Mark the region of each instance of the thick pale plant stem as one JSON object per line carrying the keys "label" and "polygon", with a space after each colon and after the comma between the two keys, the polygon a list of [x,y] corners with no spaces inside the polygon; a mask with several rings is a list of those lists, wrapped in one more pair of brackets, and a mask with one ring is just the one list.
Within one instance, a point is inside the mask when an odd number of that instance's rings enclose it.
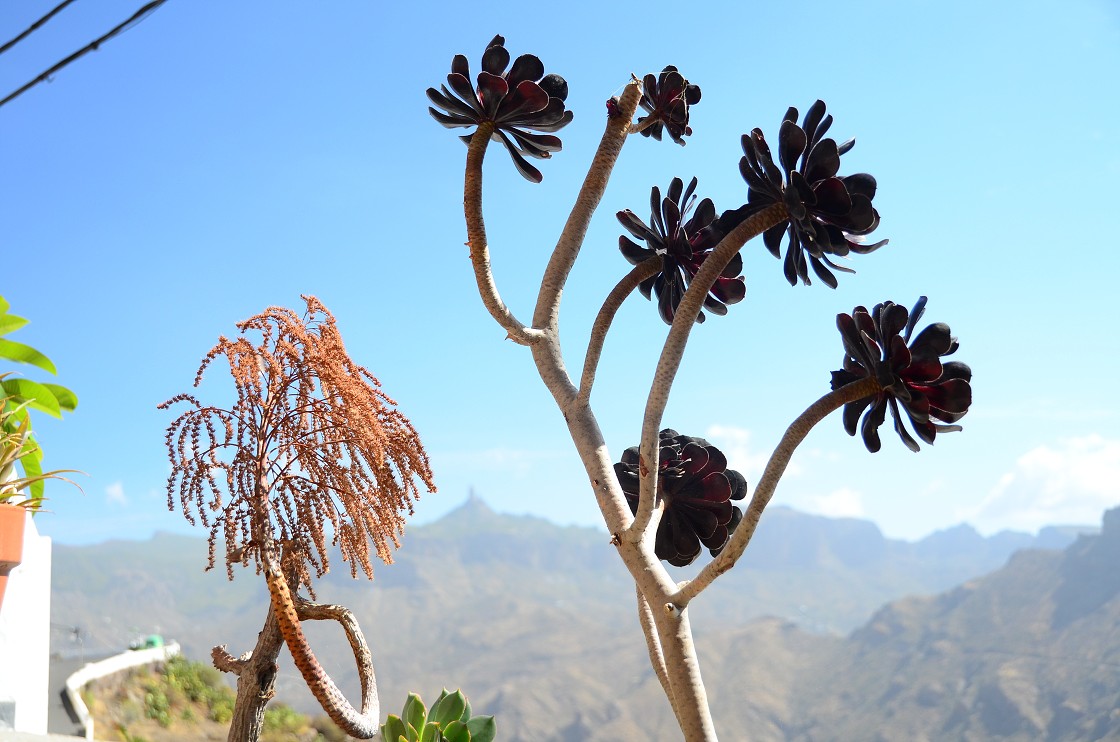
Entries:
{"label": "thick pale plant stem", "polygon": [[621,531],[631,517],[624,497],[614,481],[613,470],[598,424],[587,405],[586,397],[581,400],[565,369],[557,331],[559,304],[566,279],[579,253],[590,221],[605,191],[611,173],[627,137],[630,122],[635,114],[641,95],[641,85],[631,80],[619,101],[620,114],[608,119],[605,131],[563,230],[544,273],[534,316],[534,331],[543,331],[547,342],[534,343],[531,347],[538,373],[562,412],[591,479],[599,506],[612,533]]}
{"label": "thick pale plant stem", "polygon": [[655,256],[634,267],[616,286],[607,297],[594,322],[590,335],[576,405],[587,404],[591,391],[607,333],[618,310],[631,293],[645,280],[654,275],[663,267],[664,260],[661,256]]}
{"label": "thick pale plant stem", "polygon": [[618,115],[610,119],[571,212],[544,273],[533,320],[534,327],[555,330],[558,318],[560,299],[568,275],[579,253],[592,216],[603,196],[610,176],[627,136],[641,97],[642,87],[637,81],[630,81],[618,101]]}
{"label": "thick pale plant stem", "polygon": [[652,668],[672,708],[674,715],[680,725],[680,717],[677,711],[675,699],[669,679],[664,655],[657,632],[655,620],[648,602],[639,590],[637,590],[637,602],[639,621],[647,644],[647,648]]}
{"label": "thick pale plant stem", "polygon": [[[716,739],[698,662],[685,612],[664,610],[677,587],[658,558],[654,555],[651,541],[633,542],[615,538],[614,542],[639,591],[651,608],[659,644],[663,653],[667,679],[672,692],[668,697],[678,718],[685,739],[689,742],[709,742]],[[631,517],[599,427],[589,407],[585,406],[564,411],[571,436],[583,462],[609,530],[617,535]],[[544,348],[556,349],[551,339],[533,346],[534,355]]]}
{"label": "thick pale plant stem", "polygon": [[703,262],[678,306],[655,371],[646,407],[639,450],[641,464],[639,469],[640,485],[639,505],[637,515],[624,538],[640,541],[648,529],[654,512],[658,467],[659,435],[662,419],[673,381],[681,362],[688,339],[707,294],[726,266],[746,242],[787,218],[788,212],[784,204],[777,203],[763,209],[740,224],[723,238]]}
{"label": "thick pale plant stem", "polygon": [[[562,412],[610,532],[618,535],[632,519],[596,418],[565,371],[557,330],[560,299],[566,279],[580,250],[593,213],[603,195],[612,170],[625,141],[641,95],[640,83],[630,82],[619,100],[619,115],[608,118],[607,127],[571,213],[546,268],[533,319],[533,329],[521,326],[501,303],[490,275],[481,210],[481,157],[490,131],[481,127],[472,140],[468,155],[465,209],[477,282],[488,310],[514,340],[530,346],[540,376]],[[647,542],[615,540],[622,559],[651,610],[657,641],[662,650],[669,699],[674,709],[687,742],[711,742],[715,734],[685,612],[664,610],[677,588]]]}
{"label": "thick pale plant stem", "polygon": [[669,611],[665,609],[669,603],[653,614],[659,627],[668,667],[674,669],[669,673],[673,694],[671,700],[686,742],[713,742],[717,739],[710,711],[705,688],[700,672],[687,611]]}
{"label": "thick pale plant stem", "polygon": [[691,581],[683,586],[670,600],[672,604],[682,609],[721,574],[731,569],[746,549],[765,508],[772,498],[777,486],[795,450],[817,423],[844,405],[876,394],[882,389],[876,379],[869,377],[846,385],[825,395],[810,406],[789,426],[769,460],[742,520],[724,550]]}
{"label": "thick pale plant stem", "polygon": [[541,332],[527,328],[516,319],[499,295],[490,267],[490,260],[482,209],[482,165],[487,145],[494,131],[494,124],[484,121],[474,134],[468,148],[464,187],[464,209],[471,260],[479,292],[485,306],[491,315],[507,332],[509,338],[522,345],[530,345],[541,337]]}

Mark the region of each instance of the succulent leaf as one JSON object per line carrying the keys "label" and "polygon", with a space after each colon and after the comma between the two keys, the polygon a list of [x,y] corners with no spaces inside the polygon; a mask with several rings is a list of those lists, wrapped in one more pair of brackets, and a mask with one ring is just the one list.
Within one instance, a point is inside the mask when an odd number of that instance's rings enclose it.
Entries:
{"label": "succulent leaf", "polygon": [[466,702],[462,692],[458,690],[450,695],[445,689],[440,698],[432,706],[429,715],[429,720],[438,724],[442,727],[446,727],[450,722],[462,719],[466,708]]}

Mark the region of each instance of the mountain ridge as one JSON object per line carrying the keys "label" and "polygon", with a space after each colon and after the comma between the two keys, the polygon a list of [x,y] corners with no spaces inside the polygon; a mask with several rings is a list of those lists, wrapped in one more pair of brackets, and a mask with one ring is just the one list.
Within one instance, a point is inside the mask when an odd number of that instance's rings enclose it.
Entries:
{"label": "mountain ridge", "polygon": [[[429,695],[444,686],[462,687],[480,712],[497,714],[505,738],[542,740],[671,739],[672,715],[649,668],[644,641],[636,625],[632,583],[602,530],[553,524],[537,517],[496,514],[478,497],[440,521],[409,529],[393,564],[375,566],[375,581],[351,580],[346,565],[337,562],[315,589],[321,600],[348,605],[359,618],[374,653],[383,704],[392,709],[410,689]],[[733,740],[744,723],[762,740],[865,739],[827,735],[828,724],[854,730],[892,698],[907,700],[910,686],[874,669],[902,662],[911,646],[925,652],[952,652],[926,636],[914,616],[936,620],[977,602],[974,597],[992,574],[1035,568],[1034,579],[1020,580],[1021,593],[1053,581],[1063,558],[1073,586],[1082,570],[1105,564],[1112,553],[1100,545],[1099,535],[1064,533],[1068,550],[1010,550],[1021,538],[986,539],[963,528],[915,543],[886,539],[872,523],[850,519],[837,522],[780,507],[769,510],[740,566],[716,582],[689,610],[720,733]],[[227,644],[235,655],[250,648],[267,610],[267,592],[257,575],[240,568],[233,583],[225,581],[222,566],[205,574],[206,539],[168,535],[145,542],[111,542],[102,547],[55,547],[54,624],[84,627],[88,644],[126,642],[131,634],[160,632],[181,642],[188,657],[205,658],[214,644]],[[320,658],[350,698],[357,698],[356,677],[346,642],[335,626],[313,622],[305,628]],[[314,704],[284,653],[277,697],[302,710],[314,711]],[[873,699],[862,711],[851,701],[848,717],[834,708],[837,686]],[[1070,626],[1111,606],[1090,587],[1080,590],[1098,601],[1083,601]],[[915,694],[934,706],[952,693],[933,686]],[[915,727],[895,725],[906,731],[882,739],[906,739]],[[989,689],[975,692],[975,699],[1002,698]],[[1104,532],[1111,544],[1115,528],[1108,515]],[[1025,542],[1034,545],[1055,537],[1041,533]],[[735,689],[751,688],[747,701]],[[56,650],[68,649],[61,635]]]}

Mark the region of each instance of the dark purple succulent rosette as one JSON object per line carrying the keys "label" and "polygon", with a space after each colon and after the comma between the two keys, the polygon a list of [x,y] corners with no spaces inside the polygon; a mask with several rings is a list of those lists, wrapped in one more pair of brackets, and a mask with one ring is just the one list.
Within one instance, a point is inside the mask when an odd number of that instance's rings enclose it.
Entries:
{"label": "dark purple succulent rosette", "polygon": [[[477,78],[477,88],[472,88],[468,62],[464,55],[455,55],[447,86],[427,89],[428,97],[440,110],[430,107],[429,112],[439,123],[448,128],[477,126],[487,121],[495,125],[493,138],[506,146],[519,172],[532,182],[541,182],[542,174],[523,157],[546,159],[562,148],[561,140],[556,136],[531,132],[556,132],[572,121],[573,113],[564,109],[568,85],[561,76],[554,74],[545,75],[543,64],[536,56],[529,54],[520,55],[507,70],[511,56],[504,46],[504,38],[498,34],[490,43],[483,54],[482,69]],[[469,145],[474,133],[459,137]]]}
{"label": "dark purple succulent rosette", "polygon": [[872,204],[876,191],[875,177],[865,173],[838,177],[841,156],[854,146],[854,138],[838,145],[835,140],[824,136],[834,119],[825,113],[825,104],[819,100],[807,111],[801,126],[796,125],[798,109],[790,107],[783,120],[779,136],[779,170],[760,128],[742,137],[744,156],[740,162],[740,170],[749,187],[747,205],[720,215],[720,226],[726,232],[765,207],[775,203],[785,203],[789,212],[789,219],[767,230],[763,236],[764,244],[775,257],[780,257],[783,234],[788,238],[783,271],[790,284],[810,284],[808,266],[828,286],[835,288],[838,282],[830,269],[850,273],[855,271],[832,261],[829,256],[845,257],[851,253],[867,254],[887,244],[887,240],[867,244],[859,239],[876,230],[880,216]]}
{"label": "dark purple succulent rosette", "polygon": [[639,129],[642,135],[661,141],[663,130],[667,132],[673,141],[683,146],[685,142],[683,137],[692,135],[692,130],[689,126],[689,107],[698,103],[702,95],[699,86],[689,83],[674,66],[669,65],[656,77],[652,74],[647,74],[643,81],[643,94],[639,102],[640,106],[651,115],[638,118],[639,127],[649,120],[649,124]]}
{"label": "dark purple succulent rosette", "polygon": [[[648,225],[630,210],[618,211],[617,218],[630,234],[646,243],[647,247],[642,247],[624,235],[619,237],[619,250],[632,265],[637,265],[655,256],[661,256],[663,263],[663,270],[639,284],[639,289],[648,300],[656,293],[659,313],[664,322],[671,324],[683,295],[705,259],[719,241],[720,233],[714,230],[715,210],[713,202],[706,198],[695,204],[696,177],[685,188],[681,178],[673,178],[664,199],[656,186],[651,189],[651,217]],[[740,275],[743,264],[742,259],[737,253],[718,278],[704,299],[703,307],[714,314],[726,315],[728,305],[742,300],[745,295],[745,281]],[[696,322],[704,322],[705,316],[701,310],[696,318]]]}
{"label": "dark purple succulent rosette", "polygon": [[850,314],[838,314],[837,322],[846,350],[843,368],[832,373],[833,390],[864,378],[875,377],[881,388],[880,393],[845,405],[843,419],[846,432],[854,436],[862,414],[861,434],[868,451],[877,452],[881,446],[878,431],[889,405],[895,424],[895,430],[909,449],[916,452],[920,446],[903,426],[899,406],[904,410],[913,430],[922,441],[932,445],[938,432],[960,431],[962,426],[954,424],[967,413],[972,400],[970,366],[960,362],[942,362],[941,357],[954,353],[959,345],[944,322],[929,325],[910,341],[915,326],[924,312],[926,299],[923,295],[909,313],[905,307],[888,301],[878,304],[869,312],[860,305]]}
{"label": "dark purple succulent rosette", "polygon": [[[731,500],[742,500],[747,492],[747,481],[738,471],[727,469],[727,461],[723,453],[703,438],[681,435],[671,428],[660,431],[658,491],[664,502],[664,509],[655,538],[655,555],[679,568],[692,563],[700,553],[702,546],[708,548],[713,557],[719,554],[742,519],[742,511],[732,504]],[[637,513],[640,481],[638,447],[631,447],[624,452],[620,463],[615,464],[615,471],[632,512]]]}

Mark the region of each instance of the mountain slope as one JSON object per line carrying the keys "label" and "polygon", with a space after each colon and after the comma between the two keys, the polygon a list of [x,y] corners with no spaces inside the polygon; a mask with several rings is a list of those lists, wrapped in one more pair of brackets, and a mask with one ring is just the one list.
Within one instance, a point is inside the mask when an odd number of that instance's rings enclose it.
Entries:
{"label": "mountain slope", "polygon": [[[911,598],[888,605],[816,666],[813,677],[803,678],[809,719],[790,738],[818,742],[825,740],[1047,740],[1051,742],[1120,739],[1120,551],[1120,511],[1106,512],[1101,534],[1082,537],[1064,552],[1024,551],[1015,555],[1005,568],[935,597]],[[867,729],[877,729],[877,737],[866,736]]]}
{"label": "mountain slope", "polygon": [[[443,686],[463,688],[479,712],[496,714],[507,740],[674,739],[672,715],[648,664],[644,642],[636,624],[633,588],[605,533],[587,528],[561,528],[535,518],[497,515],[476,498],[442,521],[409,530],[394,565],[377,565],[375,582],[352,580],[341,562],[315,587],[321,600],[349,605],[359,618],[372,646],[384,710],[399,707],[409,689],[433,695]],[[847,642],[827,632],[863,624],[882,603],[912,593],[931,593],[999,566],[1016,545],[1039,542],[1026,534],[1002,534],[987,540],[967,528],[945,531],[915,544],[885,539],[873,524],[847,519],[835,521],[776,507],[768,512],[742,564],[696,601],[690,610],[718,727],[725,739],[781,739],[845,739],[819,736],[818,718],[856,726],[862,717],[831,711],[838,687],[862,698],[883,698],[894,677],[875,668],[902,661],[924,634],[908,621],[932,602],[947,616],[960,598],[907,599],[884,610]],[[131,636],[157,631],[181,642],[188,657],[206,659],[212,646],[224,642],[235,655],[251,648],[266,612],[267,594],[261,579],[243,569],[228,583],[221,568],[205,574],[206,541],[163,534],[148,542],[113,542],[93,547],[55,547],[53,623],[86,629],[87,649],[124,645]],[[325,666],[351,698],[357,699],[356,676],[345,639],[336,626],[310,622],[306,629]],[[313,713],[314,703],[284,655],[278,682],[278,698]],[[1062,601],[1094,613],[1093,601],[1078,592],[1079,600]],[[73,653],[60,631],[56,652]],[[1056,531],[1045,538],[1072,541],[1073,533]],[[863,668],[864,656],[877,659]]]}

